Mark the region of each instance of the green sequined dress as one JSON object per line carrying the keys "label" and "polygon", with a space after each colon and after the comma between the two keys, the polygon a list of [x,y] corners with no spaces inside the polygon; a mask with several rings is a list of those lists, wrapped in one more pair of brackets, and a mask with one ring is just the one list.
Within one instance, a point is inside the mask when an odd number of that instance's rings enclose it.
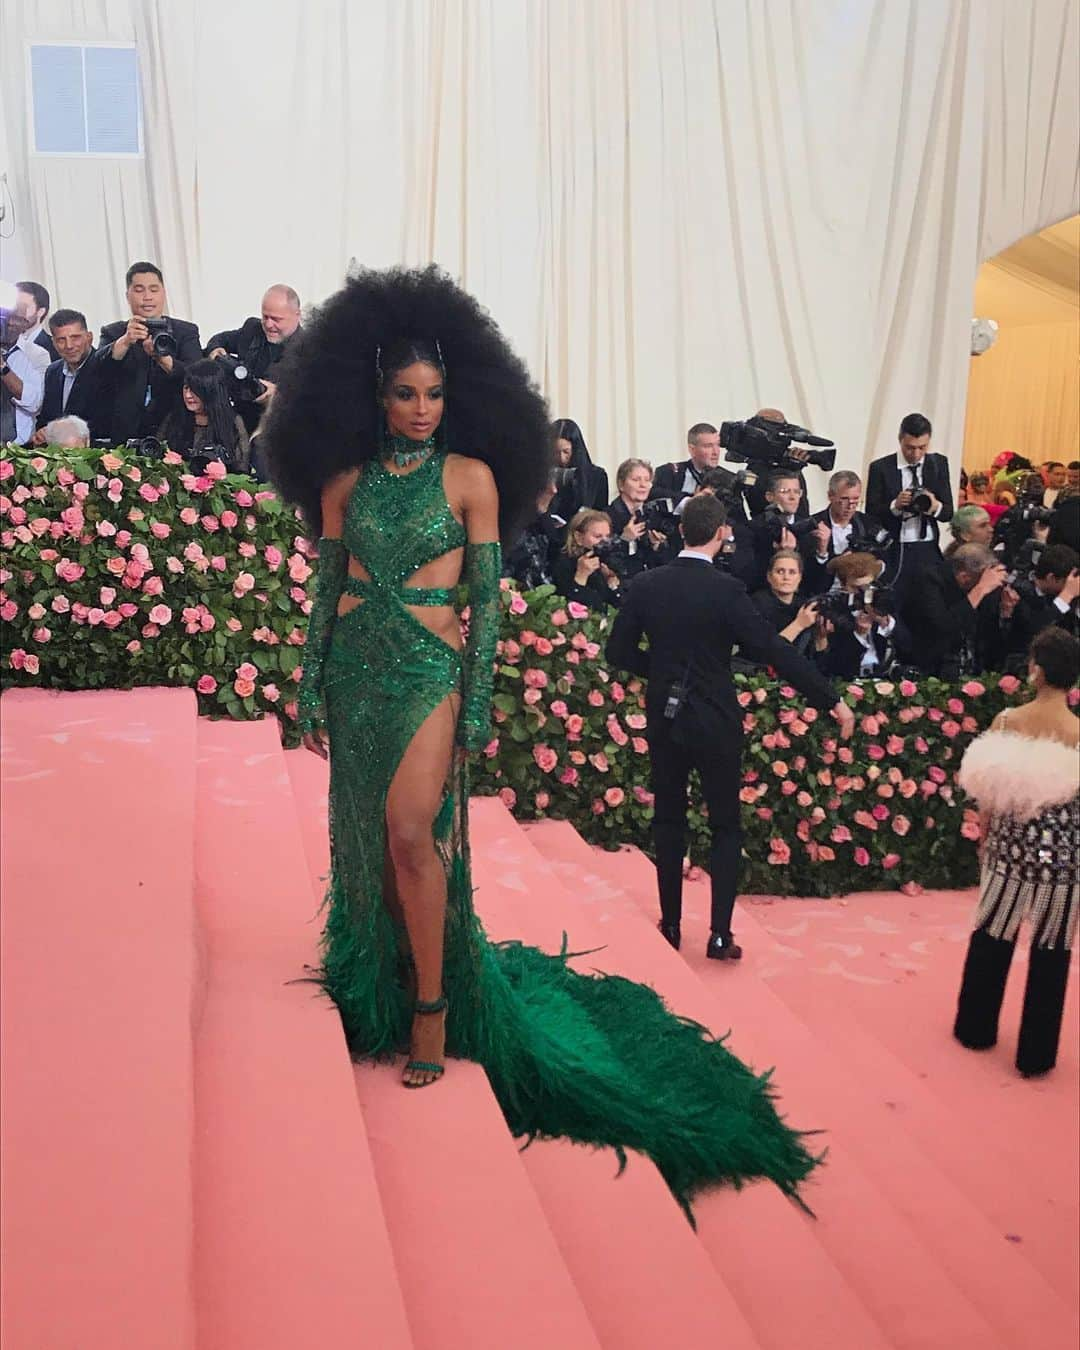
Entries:
{"label": "green sequined dress", "polygon": [[[499,544],[470,545],[448,505],[443,485],[444,454],[436,453],[408,474],[394,474],[375,460],[365,467],[349,501],[341,540],[320,540],[319,577],[305,654],[300,716],[305,727],[324,725],[329,733],[331,874],[319,980],[339,1009],[354,1058],[383,1057],[407,1048],[412,1017],[404,938],[382,897],[386,799],[396,768],[422,722],[452,693],[461,693],[457,743],[478,750],[490,739],[490,704],[499,611]],[[800,1135],[779,1121],[767,1076],[756,1076],[704,1028],[669,1011],[653,990],[620,977],[578,974],[560,957],[517,943],[490,943],[473,909],[470,879],[467,768],[449,770],[433,835],[448,878],[443,986],[448,998],[447,1052],[483,1064],[511,1129],[520,1136],[563,1136],[586,1144],[641,1151],[653,1158],[680,1204],[708,1186],[767,1176],[791,1195],[815,1164]],[[419,567],[464,545],[469,637],[461,653],[428,630],[407,606],[451,604],[454,592],[407,586]],[[349,553],[362,563],[372,580],[362,582],[346,573]],[[342,593],[364,600],[340,618],[336,612]]]}

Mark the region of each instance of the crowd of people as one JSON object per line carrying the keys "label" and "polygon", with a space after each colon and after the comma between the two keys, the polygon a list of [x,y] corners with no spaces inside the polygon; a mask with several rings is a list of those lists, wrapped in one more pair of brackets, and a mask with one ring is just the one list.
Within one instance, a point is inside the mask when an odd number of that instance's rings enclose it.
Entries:
{"label": "crowd of people", "polygon": [[[839,468],[828,477],[828,505],[813,514],[808,507],[804,465],[797,448],[779,463],[749,462],[737,473],[722,466],[721,433],[712,423],[698,422],[687,433],[687,457],[654,468],[646,459],[628,458],[618,466],[613,496],[604,470],[592,463],[580,426],[569,418],[553,422],[553,478],[537,502],[537,514],[505,561],[506,572],[526,588],[552,583],[560,595],[593,609],[617,609],[639,576],[676,558],[682,549],[681,518],[686,503],[704,492],[716,497],[726,510],[726,541],[715,564],[741,580],[770,625],[828,676],[847,680],[905,670],[955,679],[989,670],[1023,670],[1032,636],[1051,624],[1077,634],[1080,587],[1080,462],[1048,462],[1038,467],[1014,454],[1005,454],[987,474],[963,475],[955,499],[947,458],[931,450],[932,423],[918,412],[902,419],[896,450],[872,461],[864,481],[854,470]],[[784,424],[782,412],[763,408],[752,422]],[[743,658],[742,670],[758,668]]]}
{"label": "crowd of people", "polygon": [[[580,426],[569,418],[552,423],[552,477],[538,501],[536,515],[505,559],[505,571],[527,589],[550,582],[560,594],[591,609],[617,609],[639,576],[675,559],[682,547],[681,518],[686,503],[703,492],[715,496],[726,512],[726,542],[715,563],[741,581],[768,622],[829,676],[850,679],[905,668],[950,678],[996,669],[1021,669],[1032,636],[1051,623],[1076,634],[1080,580],[1080,461],[1034,463],[1014,452],[1002,452],[987,471],[962,475],[955,500],[947,458],[931,450],[931,423],[918,413],[903,418],[896,449],[872,461],[865,478],[845,467],[830,473],[826,508],[809,512],[805,456],[794,446],[789,456],[741,464],[738,472],[723,466],[720,429],[702,421],[689,428],[685,457],[658,466],[635,456],[618,465],[613,494],[606,471],[591,460]],[[274,368],[301,327],[301,302],[294,288],[276,283],[263,295],[259,314],[202,342],[197,324],[168,315],[164,274],[156,264],[138,260],[125,274],[128,317],[104,324],[97,337],[81,310],[51,307],[49,292],[36,281],[17,282],[13,307],[4,312],[0,377],[0,442],[43,446],[128,445],[153,454],[166,444],[197,467],[214,458],[263,478],[258,428],[275,392]],[[783,413],[766,407],[749,421],[763,428],[785,424]]]}
{"label": "crowd of people", "polygon": [[231,469],[264,477],[258,446],[258,428],[275,390],[274,368],[301,327],[301,301],[293,287],[275,283],[263,295],[259,315],[246,318],[237,328],[216,333],[203,345],[197,324],[169,315],[164,275],[155,263],[139,260],[129,267],[125,280],[129,316],[102,325],[97,336],[81,309],[52,307],[48,289],[34,281],[16,282],[13,303],[1,312],[0,443],[45,446],[130,445],[152,454],[165,444],[195,464],[219,458]]}

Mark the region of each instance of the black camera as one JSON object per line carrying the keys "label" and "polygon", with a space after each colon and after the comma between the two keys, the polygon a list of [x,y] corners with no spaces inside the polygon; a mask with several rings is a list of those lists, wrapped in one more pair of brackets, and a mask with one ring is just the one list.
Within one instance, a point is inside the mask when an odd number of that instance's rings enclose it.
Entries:
{"label": "black camera", "polygon": [[146,457],[154,459],[162,459],[166,449],[165,443],[153,435],[139,438],[133,438],[126,441],[125,448]]}
{"label": "black camera", "polygon": [[249,368],[239,359],[226,355],[217,358],[217,362],[227,371],[227,390],[232,402],[255,402],[265,391],[265,383],[251,372]]}
{"label": "black camera", "polygon": [[934,508],[934,503],[931,494],[924,489],[919,489],[913,493],[908,507],[901,514],[906,517],[923,516],[930,515]]}
{"label": "black camera", "polygon": [[234,451],[222,444],[206,445],[188,457],[188,464],[191,472],[197,475],[204,475],[210,462],[222,462],[230,473],[236,471],[236,456]]}
{"label": "black camera", "polygon": [[743,501],[743,489],[755,486],[759,476],[751,470],[746,469],[735,472],[716,465],[706,471],[701,482],[702,487],[712,492],[729,510],[729,515],[733,510],[740,519],[744,518]]}
{"label": "black camera", "polygon": [[[776,467],[797,470],[809,465],[831,472],[835,466],[836,446],[831,440],[814,435],[806,429],[792,424],[772,421],[764,418],[756,417],[743,421],[722,422],[720,429],[720,442],[730,462],[761,462]],[[806,452],[804,457],[795,457],[790,453],[793,443]]]}
{"label": "black camera", "polygon": [[773,546],[779,545],[784,530],[789,531],[797,541],[812,531],[817,523],[808,517],[794,522],[788,522],[781,508],[774,504],[770,504],[761,515],[759,528],[763,530]]}
{"label": "black camera", "polygon": [[619,578],[624,580],[629,570],[630,560],[629,547],[628,543],[620,538],[609,538],[598,540],[596,545],[588,551],[586,556],[591,555],[595,556]]}
{"label": "black camera", "polygon": [[152,341],[153,354],[158,357],[175,357],[178,353],[178,344],[172,330],[170,321],[164,317],[155,317],[142,320]]}
{"label": "black camera", "polygon": [[648,530],[657,532],[669,537],[678,531],[680,519],[675,510],[677,499],[669,497],[650,498],[643,503],[636,514],[636,518],[644,522]]}

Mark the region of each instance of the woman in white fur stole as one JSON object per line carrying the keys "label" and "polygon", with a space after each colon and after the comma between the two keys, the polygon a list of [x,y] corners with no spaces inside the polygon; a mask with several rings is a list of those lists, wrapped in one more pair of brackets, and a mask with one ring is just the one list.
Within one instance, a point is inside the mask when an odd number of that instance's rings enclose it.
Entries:
{"label": "woman in white fur stole", "polygon": [[979,804],[983,828],[981,894],[963,973],[954,1036],[969,1049],[985,1049],[994,1046],[1009,967],[1022,921],[1031,922],[1029,966],[1015,1065],[1025,1078],[1047,1073],[1056,1062],[1072,946],[1077,932],[1080,787],[1080,725],[1066,698],[1077,678],[1080,644],[1071,634],[1051,625],[1033,639],[1029,654],[1029,680],[1036,692],[1033,702],[1001,712],[988,731],[968,746],[957,781]]}

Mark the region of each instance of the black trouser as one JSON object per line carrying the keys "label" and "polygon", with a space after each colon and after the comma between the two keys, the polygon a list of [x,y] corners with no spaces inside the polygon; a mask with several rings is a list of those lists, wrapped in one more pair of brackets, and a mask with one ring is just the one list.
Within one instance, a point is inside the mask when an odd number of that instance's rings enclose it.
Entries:
{"label": "black trouser", "polygon": [[[1034,937],[1029,954],[1029,965],[1016,1056],[1016,1068],[1025,1075],[1047,1072],[1056,1062],[1070,963],[1070,952],[1064,948],[1064,925],[1059,945],[1050,948],[1038,946]],[[984,927],[972,933],[964,969],[954,1030],[955,1037],[968,1048],[983,1049],[996,1045],[999,1016],[1016,941],[993,938]]]}
{"label": "black trouser", "polygon": [[932,539],[908,542],[902,545],[897,541],[889,548],[883,581],[894,588],[896,604],[904,604],[918,589],[922,574],[941,566],[943,558],[938,542]]}
{"label": "black trouser", "polygon": [[687,792],[690,770],[697,768],[708,813],[711,842],[709,865],[711,881],[711,931],[730,939],[741,852],[740,803],[742,733],[736,722],[722,730],[710,720],[706,726],[692,708],[684,708],[673,723],[659,716],[650,719],[649,738],[652,789],[654,796],[653,832],[662,919],[666,924],[678,925],[681,919],[683,866],[687,839]]}

